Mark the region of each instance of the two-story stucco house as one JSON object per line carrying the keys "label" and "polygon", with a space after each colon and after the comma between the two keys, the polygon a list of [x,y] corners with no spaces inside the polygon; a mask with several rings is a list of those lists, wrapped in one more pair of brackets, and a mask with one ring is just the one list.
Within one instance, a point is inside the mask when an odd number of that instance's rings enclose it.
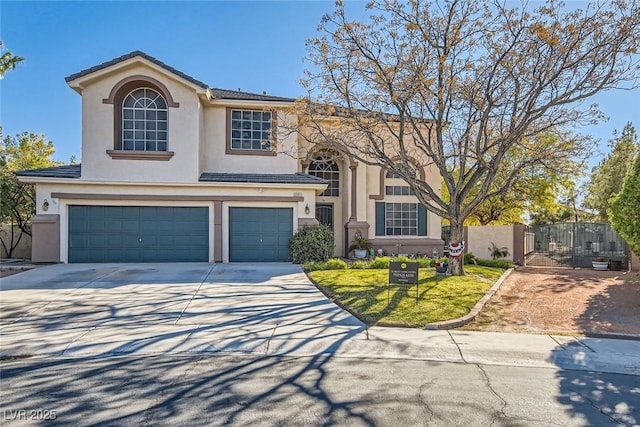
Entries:
{"label": "two-story stucco house", "polygon": [[[402,180],[383,172],[379,167],[369,166],[319,146],[308,146],[303,157],[283,153],[298,152],[298,137],[292,132],[276,142],[282,151],[273,149],[270,138],[278,124],[296,122],[290,108],[295,99],[212,88],[138,50],[66,77],[67,84],[82,97],[82,164],[18,172],[20,181],[36,184],[37,211],[33,219],[33,262],[167,262],[171,261],[250,262],[289,261],[288,240],[299,227],[320,222],[333,226],[336,238],[335,256],[347,256],[348,243],[357,232],[371,239],[375,248],[398,253],[430,252],[434,246],[441,250],[440,218],[426,211]],[[418,172],[435,186],[440,186],[437,171],[426,168]]]}

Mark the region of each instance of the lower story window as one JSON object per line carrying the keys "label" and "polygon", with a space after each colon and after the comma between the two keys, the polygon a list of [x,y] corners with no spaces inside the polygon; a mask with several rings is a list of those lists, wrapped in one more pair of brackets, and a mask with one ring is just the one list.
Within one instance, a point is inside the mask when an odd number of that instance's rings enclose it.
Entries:
{"label": "lower story window", "polygon": [[385,212],[385,235],[392,235],[405,236],[410,235],[417,235],[417,204],[413,203],[386,203]]}
{"label": "lower story window", "polygon": [[427,212],[425,207],[419,203],[406,203],[376,202],[376,236],[427,236]]}

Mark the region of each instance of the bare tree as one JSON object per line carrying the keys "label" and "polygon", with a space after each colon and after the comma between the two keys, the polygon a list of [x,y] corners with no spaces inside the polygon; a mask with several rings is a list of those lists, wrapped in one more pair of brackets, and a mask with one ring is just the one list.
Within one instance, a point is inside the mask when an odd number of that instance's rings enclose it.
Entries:
{"label": "bare tree", "polygon": [[[301,135],[314,143],[333,144],[347,150],[360,161],[394,171],[409,183],[427,209],[451,221],[451,242],[462,241],[464,220],[485,200],[508,192],[523,171],[534,165],[552,170],[563,166],[557,159],[564,159],[585,148],[579,139],[567,144],[541,144],[538,135],[573,125],[594,122],[602,118],[597,108],[583,103],[591,96],[614,87],[637,87],[639,66],[637,52],[640,36],[640,2],[615,1],[589,5],[583,9],[568,8],[553,0],[534,10],[525,4],[518,8],[507,8],[504,1],[483,2],[475,0],[429,1],[415,0],[407,2],[374,0],[367,5],[373,14],[367,23],[348,21],[343,5],[339,1],[333,13],[322,18],[319,37],[307,41],[311,67],[303,81],[309,97],[299,104]],[[414,174],[416,161],[422,167],[437,168],[451,199],[444,201],[438,188],[434,188]],[[464,275],[462,262],[453,261],[452,274]],[[340,116],[339,125],[328,125],[334,116]]]}

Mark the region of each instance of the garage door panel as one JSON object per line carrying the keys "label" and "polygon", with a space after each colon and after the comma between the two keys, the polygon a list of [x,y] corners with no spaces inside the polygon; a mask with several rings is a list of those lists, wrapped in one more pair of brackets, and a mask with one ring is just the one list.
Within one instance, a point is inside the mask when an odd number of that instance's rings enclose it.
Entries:
{"label": "garage door panel", "polygon": [[185,261],[208,261],[209,243],[208,207],[132,207],[102,206],[69,206],[69,262],[150,262]]}
{"label": "garage door panel", "polygon": [[289,208],[229,208],[229,240],[230,261],[243,262],[285,262],[290,260],[288,248],[289,239],[292,235],[293,223],[293,210]]}

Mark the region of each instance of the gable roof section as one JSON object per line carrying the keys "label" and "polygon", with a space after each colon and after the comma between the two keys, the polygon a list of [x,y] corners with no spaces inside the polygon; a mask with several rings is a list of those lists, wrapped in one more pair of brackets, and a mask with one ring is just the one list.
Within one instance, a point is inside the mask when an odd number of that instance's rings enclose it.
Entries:
{"label": "gable roof section", "polygon": [[199,179],[200,182],[213,182],[236,183],[254,183],[277,184],[326,184],[329,182],[324,179],[311,175],[302,173],[284,174],[252,174],[230,173],[202,173]]}
{"label": "gable roof section", "polygon": [[36,169],[17,171],[15,174],[18,176],[33,177],[56,178],[81,178],[81,164],[75,165],[68,165],[53,167]]}
{"label": "gable roof section", "polygon": [[112,66],[138,56],[143,58],[176,75],[204,89],[208,89],[208,85],[178,70],[139,50],[136,50],[119,57],[70,75],[64,79],[67,83],[90,74]]}
{"label": "gable roof section", "polygon": [[70,75],[64,79],[67,83],[90,74],[115,65],[121,62],[137,57],[141,57],[175,75],[206,90],[209,90],[212,96],[219,99],[257,101],[269,101],[292,102],[296,99],[291,98],[246,92],[216,88],[212,88],[203,82],[194,78],[139,50],[136,50],[119,57]]}

